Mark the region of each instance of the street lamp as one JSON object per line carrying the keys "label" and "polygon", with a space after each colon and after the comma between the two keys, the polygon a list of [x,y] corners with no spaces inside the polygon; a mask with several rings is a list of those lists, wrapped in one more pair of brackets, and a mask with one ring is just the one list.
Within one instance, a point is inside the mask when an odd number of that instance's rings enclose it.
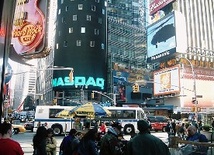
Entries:
{"label": "street lamp", "polygon": [[193,79],[193,90],[192,90],[194,94],[194,96],[192,98],[192,102],[195,106],[195,114],[197,118],[197,107],[198,101],[197,100],[196,85],[196,77],[192,62],[188,59],[185,57],[180,57],[179,60],[181,59],[185,59],[187,62],[188,60],[188,62],[190,65],[192,73]]}
{"label": "street lamp", "polygon": [[113,99],[106,95],[101,92],[97,91],[92,90],[94,91],[91,92],[101,94],[103,96],[104,96],[112,101],[115,106],[116,104],[116,95],[118,94],[113,94]]}

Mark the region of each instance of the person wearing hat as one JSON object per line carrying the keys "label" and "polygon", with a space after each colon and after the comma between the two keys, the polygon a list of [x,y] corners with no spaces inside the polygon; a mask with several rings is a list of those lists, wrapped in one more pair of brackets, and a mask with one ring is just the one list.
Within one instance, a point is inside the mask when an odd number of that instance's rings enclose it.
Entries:
{"label": "person wearing hat", "polygon": [[106,134],[101,138],[100,151],[100,155],[121,155],[122,153],[120,146],[122,145],[120,145],[121,143],[119,139],[118,140],[118,136],[122,135],[121,134],[121,129],[123,128],[120,123],[116,122],[111,125],[111,126],[108,130]]}
{"label": "person wearing hat", "polygon": [[149,125],[146,121],[142,120],[141,120],[137,122],[137,128],[138,126],[139,133],[128,142],[127,147],[127,155],[143,155],[141,154],[150,155],[171,155],[167,146],[163,141],[156,137],[150,134],[150,127]]}

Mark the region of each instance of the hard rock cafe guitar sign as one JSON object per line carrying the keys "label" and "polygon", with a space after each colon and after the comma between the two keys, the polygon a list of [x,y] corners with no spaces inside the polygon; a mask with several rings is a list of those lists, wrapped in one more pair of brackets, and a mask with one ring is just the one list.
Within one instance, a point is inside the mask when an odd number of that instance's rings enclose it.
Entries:
{"label": "hard rock cafe guitar sign", "polygon": [[18,54],[23,56],[31,54],[36,53],[36,47],[41,43],[43,38],[44,38],[45,24],[45,20],[44,15],[40,9],[38,7],[38,0],[17,0],[16,8],[14,16],[13,28],[12,33],[12,41],[11,41],[16,52]]}

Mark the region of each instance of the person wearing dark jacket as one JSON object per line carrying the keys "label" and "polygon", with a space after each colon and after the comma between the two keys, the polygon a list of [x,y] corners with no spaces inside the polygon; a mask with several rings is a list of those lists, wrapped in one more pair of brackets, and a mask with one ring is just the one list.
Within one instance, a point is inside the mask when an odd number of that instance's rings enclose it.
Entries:
{"label": "person wearing dark jacket", "polygon": [[78,148],[78,155],[98,155],[98,150],[95,142],[97,134],[97,130],[93,129],[90,129],[82,138],[80,141]]}
{"label": "person wearing dark jacket", "polygon": [[[74,146],[74,143],[73,145],[75,138],[75,134],[77,133],[76,129],[71,129],[69,133],[66,137],[64,137],[60,145],[60,153],[63,155],[72,155],[72,153],[77,149],[76,147],[78,146]],[[78,145],[77,143],[76,145]]]}
{"label": "person wearing dark jacket", "polygon": [[121,144],[120,140],[119,139],[119,135],[120,137],[122,127],[120,123],[116,122],[115,123],[114,122],[110,128],[109,128],[107,133],[101,138],[100,155],[122,155]]}
{"label": "person wearing dark jacket", "polygon": [[[187,130],[188,134],[187,138],[186,139],[187,141],[202,142],[208,142],[208,140],[205,135],[201,134],[197,132],[197,128],[193,125],[191,126],[189,126]],[[204,146],[198,146],[196,147],[192,147],[195,149],[193,149],[191,154],[189,155],[207,155],[208,147]]]}
{"label": "person wearing dark jacket", "polygon": [[33,138],[33,145],[34,153],[32,154],[39,155],[47,155],[46,148],[46,143],[47,133],[47,129],[43,126],[39,126],[35,135]]}
{"label": "person wearing dark jacket", "polygon": [[127,146],[127,150],[126,154],[129,155],[167,155],[171,155],[167,146],[163,141],[156,137],[150,134],[149,128],[149,124],[145,121],[144,120],[140,120],[137,124],[139,132],[139,134],[138,134],[128,142]]}

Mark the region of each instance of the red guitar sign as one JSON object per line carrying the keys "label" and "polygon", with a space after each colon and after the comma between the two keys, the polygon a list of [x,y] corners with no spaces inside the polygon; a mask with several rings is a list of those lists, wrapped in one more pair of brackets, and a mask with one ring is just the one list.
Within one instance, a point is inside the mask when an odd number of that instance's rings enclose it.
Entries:
{"label": "red guitar sign", "polygon": [[38,0],[17,0],[16,8],[14,18],[12,34],[12,40],[13,46],[17,54],[22,55],[33,53],[35,52],[35,48],[40,44],[44,36],[44,30],[45,20],[44,16],[42,12],[38,7]]}

